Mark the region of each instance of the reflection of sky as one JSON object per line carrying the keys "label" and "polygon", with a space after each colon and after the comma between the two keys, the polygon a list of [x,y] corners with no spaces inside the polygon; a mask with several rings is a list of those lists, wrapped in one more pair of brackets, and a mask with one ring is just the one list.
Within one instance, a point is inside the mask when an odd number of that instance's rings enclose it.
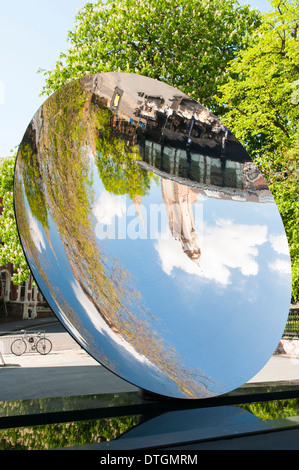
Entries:
{"label": "reflection of sky", "polygon": [[[179,241],[175,241],[170,234],[160,186],[153,181],[149,195],[142,198],[142,222],[136,212],[137,208],[127,196],[114,196],[105,191],[101,182],[95,177],[96,198],[93,212],[100,251],[109,253],[133,275],[136,290],[141,292],[144,303],[159,321],[160,333],[166,341],[173,345],[187,368],[199,368],[208,376],[220,383],[228,390],[240,385],[254,376],[267,361],[276,347],[283,331],[288,311],[290,288],[290,265],[283,229],[276,205],[227,201],[199,196],[197,203],[199,210],[193,205],[194,213],[200,215],[195,221],[202,256],[199,267],[184,254]],[[101,353],[96,357],[95,350],[103,350],[115,365],[115,372],[136,384],[161,393],[169,380],[152,366],[130,346],[112,332],[87,298],[72,273],[63,246],[52,219],[49,217],[49,234],[54,251],[50,247],[42,227],[32,217],[27,206],[32,240],[37,248],[38,262],[45,270],[52,291],[38,274],[38,268],[28,254],[29,260],[40,288],[54,310],[76,339],[95,357],[101,361]],[[101,240],[101,235],[115,226],[127,230],[131,226],[131,234],[138,233],[135,239],[128,238]],[[150,221],[151,207],[156,204],[161,210],[161,218],[152,231]],[[62,306],[64,301],[71,306],[78,323],[70,321]],[[53,293],[56,298],[57,306],[52,299]]]}
{"label": "reflection of sky", "polygon": [[[38,237],[43,240],[43,245],[39,244],[38,257],[38,263],[29,255],[29,262],[39,286],[50,305],[73,336],[84,347],[97,359],[101,361],[101,353],[96,355],[96,350],[105,351],[105,355],[113,357],[111,364],[115,364],[114,372],[124,377],[133,383],[138,383],[141,376],[146,375],[143,379],[144,386],[151,390],[151,384],[153,380],[153,376],[160,377],[161,382],[170,380],[150,364],[146,358],[138,354],[130,345],[114,334],[101,317],[90,300],[86,296],[81,287],[75,279],[72,272],[61,241],[53,220],[49,216],[49,233],[52,246],[56,248],[52,251],[44,234],[43,229],[35,220],[33,225],[31,235],[35,241]],[[75,316],[75,323],[64,310],[63,305],[64,301],[71,306]],[[38,265],[41,265],[46,271],[48,283],[39,275]],[[87,338],[85,332],[89,333]]]}
{"label": "reflection of sky", "polygon": [[[234,363],[238,375],[241,369],[247,381],[265,364],[275,349],[283,331],[288,311],[290,287],[290,261],[283,227],[275,204],[264,204],[218,200],[199,197],[198,205],[202,206],[198,213],[203,215],[203,220],[198,220],[198,241],[202,253],[199,267],[184,254],[180,242],[173,239],[169,232],[167,219],[162,217],[159,233],[163,238],[145,239],[99,240],[99,244],[119,260],[133,275],[136,281],[136,288],[142,292],[143,298],[152,313],[160,319],[165,338],[174,344],[179,353],[188,358],[190,367],[200,366],[207,374],[225,383],[231,375],[231,367]],[[125,209],[132,206],[132,202],[125,196],[118,196],[117,207],[109,200],[110,228],[125,219],[128,226],[135,220],[138,231],[136,210],[126,214]],[[147,218],[147,235],[150,233],[149,222],[150,204],[162,204],[161,188],[153,183],[150,196],[142,198],[143,218]],[[95,232],[103,236],[103,228],[99,223]],[[102,187],[102,201],[106,199],[105,191]],[[168,238],[162,236],[168,232]],[[248,352],[251,357],[248,361]]]}

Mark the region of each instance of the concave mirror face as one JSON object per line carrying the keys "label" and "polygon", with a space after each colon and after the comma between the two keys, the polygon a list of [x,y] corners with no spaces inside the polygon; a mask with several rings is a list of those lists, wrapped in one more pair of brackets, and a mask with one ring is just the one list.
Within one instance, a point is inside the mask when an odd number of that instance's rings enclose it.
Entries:
{"label": "concave mirror face", "polygon": [[152,79],[125,73],[100,73],[69,83],[46,100],[30,122],[19,148],[15,170],[15,212],[22,245],[34,278],[53,311],[72,336],[95,359],[119,376],[145,390],[170,397],[185,398],[204,398],[226,393],[244,384],[260,371],[277,347],[287,319],[291,292],[291,273],[289,253],[284,229],[275,203],[263,177],[244,149],[228,129],[205,108],[176,89]]}

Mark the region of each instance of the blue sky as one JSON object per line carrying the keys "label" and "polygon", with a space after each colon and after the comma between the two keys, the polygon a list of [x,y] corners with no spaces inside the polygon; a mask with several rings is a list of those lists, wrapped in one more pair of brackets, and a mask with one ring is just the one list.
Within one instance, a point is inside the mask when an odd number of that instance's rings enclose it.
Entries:
{"label": "blue sky", "polygon": [[[0,157],[8,156],[13,148],[20,144],[27,126],[34,114],[46,98],[39,96],[44,83],[44,76],[36,73],[40,67],[49,70],[53,68],[60,51],[64,51],[67,46],[66,36],[68,30],[73,28],[76,11],[85,4],[87,0],[16,0],[12,2],[1,0],[0,21],[0,124],[1,131],[0,138]],[[263,11],[269,11],[270,3],[265,0],[239,0],[241,4],[249,3],[253,8],[257,8]]]}

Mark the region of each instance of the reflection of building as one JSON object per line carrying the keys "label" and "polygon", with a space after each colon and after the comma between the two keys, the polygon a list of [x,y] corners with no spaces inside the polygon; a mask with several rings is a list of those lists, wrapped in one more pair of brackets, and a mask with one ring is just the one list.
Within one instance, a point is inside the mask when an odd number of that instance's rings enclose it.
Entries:
{"label": "reflection of building", "polygon": [[30,319],[54,315],[44,299],[37,286],[33,285],[33,280],[31,276],[29,278],[26,282],[24,282],[19,286],[14,285],[11,280],[13,273],[13,269],[11,263],[9,263],[5,266],[0,267],[0,322],[9,321],[16,319]]}
{"label": "reflection of building", "polygon": [[123,94],[123,89],[122,91],[119,87],[115,87],[115,88],[111,101],[110,105],[110,109],[115,112],[116,112],[120,104],[121,98]]}
{"label": "reflection of building", "polygon": [[168,179],[161,178],[161,185],[162,195],[169,221],[169,227],[174,239],[180,241],[184,253],[194,262],[199,263],[201,251],[197,243],[197,237],[194,225],[194,221],[192,209],[192,204],[197,201],[197,194],[189,187]]}
{"label": "reflection of building", "polygon": [[[31,275],[28,280],[19,286],[14,285],[11,280],[14,273],[12,263],[8,263],[4,266],[0,266],[0,322],[9,321],[16,319],[25,319],[48,316],[53,315],[52,311],[44,299],[37,286],[33,284],[33,279]],[[2,213],[2,208],[0,205],[0,213]]]}
{"label": "reflection of building", "polygon": [[167,146],[147,139],[140,150],[142,154],[143,162],[137,163],[147,170],[157,173],[162,177],[174,180],[182,184],[191,185],[197,188],[197,191],[208,197],[247,202],[273,202],[273,198],[268,188],[266,181],[256,166],[252,161],[247,161],[243,162],[231,160],[221,157],[212,156],[191,152],[188,155],[186,149]]}
{"label": "reflection of building", "polygon": [[146,77],[139,76],[133,87],[129,74],[109,73],[107,74],[96,74],[83,82],[86,89],[99,99],[106,99],[115,115],[110,122],[112,132],[129,145],[138,145],[143,162],[137,162],[144,168],[181,183],[189,185],[194,183],[198,190],[209,197],[240,201],[263,202],[273,202],[273,198],[263,177],[244,148],[231,132],[223,125],[219,119],[203,106],[174,88],[157,81],[155,85],[155,95]]}
{"label": "reflection of building", "polygon": [[134,146],[138,143],[137,142],[138,137],[136,132],[136,128],[126,121],[118,118],[115,114],[110,120],[110,125],[113,135],[117,136],[121,139],[127,144],[125,145],[130,145]]}

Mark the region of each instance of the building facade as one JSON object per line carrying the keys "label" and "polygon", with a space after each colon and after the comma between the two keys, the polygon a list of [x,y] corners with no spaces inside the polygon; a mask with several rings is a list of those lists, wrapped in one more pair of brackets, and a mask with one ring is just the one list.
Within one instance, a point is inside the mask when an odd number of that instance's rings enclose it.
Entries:
{"label": "building facade", "polygon": [[52,311],[34,282],[32,276],[25,282],[23,282],[20,286],[16,286],[12,283],[13,267],[9,262],[7,265],[0,267],[0,322],[3,322],[22,319],[31,319],[51,316],[53,315]]}

